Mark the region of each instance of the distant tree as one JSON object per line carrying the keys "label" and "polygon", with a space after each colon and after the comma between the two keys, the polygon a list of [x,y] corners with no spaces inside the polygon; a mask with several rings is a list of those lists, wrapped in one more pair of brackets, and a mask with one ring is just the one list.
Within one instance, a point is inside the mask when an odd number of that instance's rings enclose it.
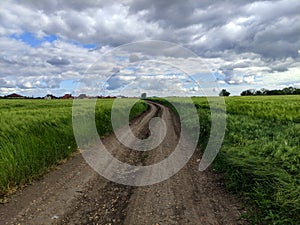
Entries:
{"label": "distant tree", "polygon": [[80,99],[84,99],[87,98],[87,95],[85,94],[81,94],[77,97]]}
{"label": "distant tree", "polygon": [[284,92],[281,90],[270,90],[266,92],[266,95],[284,95]]}
{"label": "distant tree", "polygon": [[262,88],[261,91],[263,95],[267,95],[266,94],[268,91],[268,89]]}
{"label": "distant tree", "polygon": [[285,88],[282,90],[285,95],[290,95],[294,94],[294,93],[296,89],[297,88],[290,87],[286,87],[288,88]]}
{"label": "distant tree", "polygon": [[141,98],[146,98],[147,96],[147,94],[146,93],[142,93],[141,96]]}
{"label": "distant tree", "polygon": [[255,89],[248,89],[250,90],[243,91],[241,94],[241,96],[248,96],[255,95],[256,91]]}
{"label": "distant tree", "polygon": [[261,90],[257,90],[256,92],[255,90],[255,95],[263,95],[263,92]]}
{"label": "distant tree", "polygon": [[294,90],[293,94],[296,95],[300,95],[300,89],[298,88]]}
{"label": "distant tree", "polygon": [[219,96],[230,96],[230,91],[229,93],[226,89],[222,89],[220,93],[219,92]]}
{"label": "distant tree", "polygon": [[299,95],[300,93],[300,88],[288,87],[281,90],[276,89],[274,90],[270,90],[264,89],[264,88],[260,90],[250,89],[242,92],[241,95],[242,96],[265,95]]}

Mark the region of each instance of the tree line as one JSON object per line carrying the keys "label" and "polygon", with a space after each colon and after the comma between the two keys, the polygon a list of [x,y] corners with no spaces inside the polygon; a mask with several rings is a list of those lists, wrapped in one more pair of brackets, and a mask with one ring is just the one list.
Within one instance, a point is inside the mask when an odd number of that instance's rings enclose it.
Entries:
{"label": "tree line", "polygon": [[[240,95],[243,96],[252,96],[271,95],[300,95],[300,88],[291,87],[287,87],[282,89],[269,90],[264,88],[259,90],[253,89],[249,89],[242,92],[241,93]],[[227,89],[222,89],[220,93],[219,92],[219,96],[230,96],[231,93],[226,90]]]}
{"label": "tree line", "polygon": [[251,96],[268,95],[299,95],[300,93],[300,88],[288,87],[287,88],[271,90],[265,89],[264,88],[260,90],[252,89],[246,90],[241,93],[241,96]]}

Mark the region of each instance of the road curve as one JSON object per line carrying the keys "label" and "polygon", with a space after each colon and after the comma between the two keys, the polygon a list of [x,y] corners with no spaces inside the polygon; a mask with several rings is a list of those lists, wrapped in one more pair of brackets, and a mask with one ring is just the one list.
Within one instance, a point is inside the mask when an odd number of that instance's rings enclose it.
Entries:
{"label": "road curve", "polygon": [[[198,172],[198,164],[200,153],[199,148],[187,165],[174,176],[166,181],[154,185],[143,187],[126,186],[112,182],[100,176],[90,168],[80,154],[75,156],[46,175],[42,180],[34,182],[8,198],[8,203],[0,205],[0,224],[98,224],[153,225],[157,224],[162,225],[178,224],[182,225],[219,224],[247,224],[240,218],[242,210],[237,199],[226,191],[223,184],[222,176],[214,173],[210,170],[203,172]],[[158,116],[164,120],[168,130],[166,137],[158,147],[146,153],[132,150],[119,143],[114,134],[109,135],[103,139],[103,143],[112,154],[121,161],[134,165],[151,165],[164,159],[170,155],[178,143],[180,131],[180,124],[178,119],[170,109],[162,105],[154,103],[149,103],[150,107],[148,111],[132,121],[130,127],[135,136],[141,139],[148,137],[149,133],[149,122],[153,117]]]}

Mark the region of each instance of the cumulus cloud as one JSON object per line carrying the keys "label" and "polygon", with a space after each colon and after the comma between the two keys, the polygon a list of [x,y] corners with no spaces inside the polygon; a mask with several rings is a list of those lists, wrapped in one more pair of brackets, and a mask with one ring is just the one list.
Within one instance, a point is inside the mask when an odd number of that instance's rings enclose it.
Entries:
{"label": "cumulus cloud", "polygon": [[70,63],[71,62],[67,59],[63,59],[62,57],[54,57],[46,61],[48,63],[55,66],[60,66],[69,65]]}
{"label": "cumulus cloud", "polygon": [[[206,80],[203,76],[217,71],[221,71],[216,78],[220,84],[233,85],[235,90],[240,85],[255,85],[264,80],[265,84],[299,83],[299,52],[300,40],[299,29],[300,19],[299,15],[300,1],[293,0],[262,1],[258,0],[204,1],[189,0],[185,1],[137,0],[115,1],[113,3],[101,0],[73,0],[69,1],[57,0],[50,1],[16,0],[6,0],[0,2],[0,64],[1,68],[0,79],[0,90],[9,92],[15,88],[25,92],[52,88],[61,92],[61,81],[70,80],[76,81],[82,78],[90,66],[99,60],[103,54],[117,46],[131,42],[153,39],[174,42],[187,48],[197,54],[204,65],[199,66],[199,60],[194,60],[188,52],[166,42],[155,43],[145,42],[144,46],[139,45],[139,49],[129,48],[122,48],[128,53],[124,58],[121,52],[116,58],[93,67],[94,79],[115,73],[107,83],[109,88],[115,90],[130,83],[139,82],[135,79],[127,80],[131,73],[139,73],[143,75],[152,73],[157,74],[164,70],[167,75],[170,71],[162,69],[162,65],[148,65],[140,63],[151,59],[174,62],[194,75],[201,74],[200,79],[202,83]],[[169,77],[167,81],[162,78],[157,77],[156,84],[149,79],[149,87],[158,89],[163,86],[164,82],[168,82],[178,88],[177,83]],[[32,40],[26,40],[22,35],[29,32],[39,41],[37,45],[30,44]],[[196,91],[195,89],[182,85],[180,91]],[[139,69],[137,65],[144,66],[155,66],[152,70]],[[126,71],[126,63],[130,66],[135,63],[135,70]],[[122,75],[117,71],[110,71],[115,67],[121,67]],[[53,36],[55,40],[46,40],[47,36]],[[91,79],[85,79],[87,84],[92,85]],[[96,46],[93,52],[88,45]]]}

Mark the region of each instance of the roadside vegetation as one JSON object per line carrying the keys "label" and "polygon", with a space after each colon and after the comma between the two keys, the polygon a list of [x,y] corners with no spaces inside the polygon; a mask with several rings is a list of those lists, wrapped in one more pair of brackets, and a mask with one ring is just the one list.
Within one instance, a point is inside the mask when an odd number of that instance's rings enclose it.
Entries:
{"label": "roadside vegetation", "polygon": [[[300,96],[249,96],[245,97],[225,97],[227,112],[227,125],[225,137],[222,147],[213,166],[215,170],[224,173],[228,189],[233,192],[242,196],[251,207],[244,216],[254,224],[300,224],[300,107]],[[206,98],[193,98],[200,118],[201,131],[199,139],[199,143],[204,150],[209,136],[210,126],[210,108]],[[164,100],[155,99],[167,105],[170,104]]]}
{"label": "roadside vegetation", "polygon": [[[51,166],[54,166],[70,156],[73,152],[78,151],[73,132],[72,123],[72,100],[24,100],[0,100],[0,193],[0,197],[18,186],[25,184],[47,172]],[[95,112],[97,129],[100,136],[104,136],[112,131],[110,112],[113,100],[109,99],[98,99]],[[130,113],[131,119],[147,109],[147,104],[143,101],[139,101],[133,108]],[[123,101],[130,101],[128,99]]]}
{"label": "roadside vegetation", "polygon": [[[223,145],[213,165],[215,170],[224,173],[228,189],[233,192],[242,196],[250,207],[245,217],[254,224],[300,224],[300,96],[260,96],[226,97],[227,117],[227,126]],[[56,165],[76,151],[77,147],[73,133],[72,122],[72,100],[0,100],[0,195],[4,195],[13,188],[29,182],[47,172],[51,166]],[[200,120],[200,131],[199,144],[204,150],[210,133],[210,107],[206,98],[193,98]],[[96,109],[96,123],[99,136],[103,136],[112,131],[111,120],[111,107],[114,100],[106,99],[97,100]],[[139,101],[130,112],[130,119],[147,109],[147,104],[143,101]],[[168,101],[160,99],[150,99],[158,101],[170,106]],[[180,101],[184,107],[184,101]],[[125,111],[120,108],[120,112]]]}

